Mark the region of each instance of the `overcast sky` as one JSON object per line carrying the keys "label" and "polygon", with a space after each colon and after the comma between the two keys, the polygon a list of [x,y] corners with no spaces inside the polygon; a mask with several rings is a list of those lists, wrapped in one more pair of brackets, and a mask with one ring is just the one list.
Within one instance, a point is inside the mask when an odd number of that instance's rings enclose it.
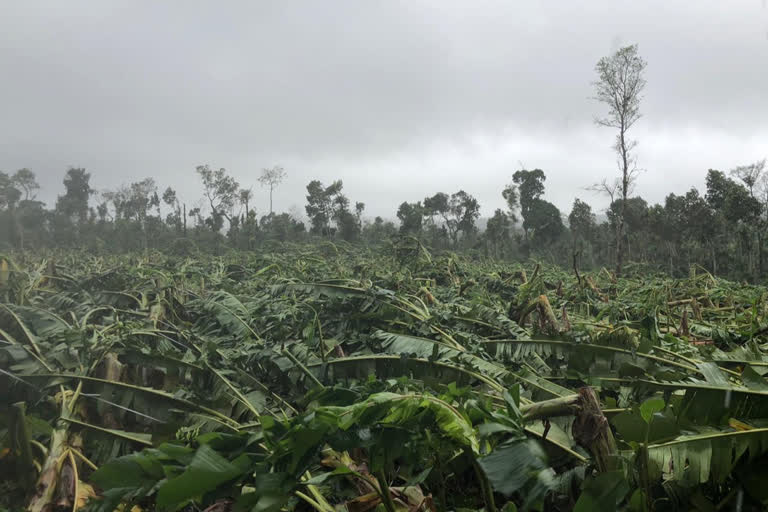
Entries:
{"label": "overcast sky", "polygon": [[256,182],[261,168],[280,163],[289,175],[275,195],[276,210],[302,209],[307,181],[342,179],[349,199],[367,203],[367,214],[393,218],[398,204],[443,191],[465,190],[479,198],[486,216],[504,204],[500,192],[520,165],[546,171],[546,197],[567,212],[577,195],[600,207],[605,201],[582,188],[617,173],[610,147],[615,133],[592,123],[603,107],[591,100],[596,60],[623,45],[637,43],[648,64],[643,116],[633,130],[642,174],[636,192],[652,202],[703,184],[707,168],[727,169],[768,156],[768,8],[765,0],[627,1],[378,1],[125,1],[0,1],[0,171],[31,167],[44,187],[39,197],[51,203],[62,190],[61,179],[68,166],[87,167],[97,191],[152,176],[161,188],[171,184],[189,204],[202,193],[194,168],[203,163],[226,168],[246,187],[253,186],[260,214],[268,209],[267,194]]}

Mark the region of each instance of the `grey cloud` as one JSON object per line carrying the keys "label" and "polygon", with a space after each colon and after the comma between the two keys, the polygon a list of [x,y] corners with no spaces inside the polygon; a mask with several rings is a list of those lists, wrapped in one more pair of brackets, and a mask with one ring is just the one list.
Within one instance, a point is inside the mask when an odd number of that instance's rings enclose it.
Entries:
{"label": "grey cloud", "polygon": [[726,168],[768,155],[768,11],[760,1],[640,2],[615,1],[526,3],[505,1],[349,2],[19,2],[0,5],[0,111],[0,169],[33,168],[44,183],[43,199],[55,199],[67,164],[91,168],[95,187],[104,188],[147,176],[177,187],[190,202],[199,192],[193,167],[200,163],[227,167],[262,199],[255,179],[260,168],[280,162],[290,175],[275,197],[279,207],[302,206],[304,186],[310,179],[343,179],[352,199],[366,201],[370,214],[392,216],[399,201],[419,199],[438,190],[464,189],[480,198],[485,215],[503,204],[498,192],[520,163],[547,171],[548,197],[566,210],[576,195],[601,203],[580,188],[615,172],[610,133],[590,123],[601,107],[589,99],[595,61],[620,45],[637,42],[649,65],[644,116],[637,128],[640,165],[646,169],[636,190],[653,201],[702,183],[707,167]]}

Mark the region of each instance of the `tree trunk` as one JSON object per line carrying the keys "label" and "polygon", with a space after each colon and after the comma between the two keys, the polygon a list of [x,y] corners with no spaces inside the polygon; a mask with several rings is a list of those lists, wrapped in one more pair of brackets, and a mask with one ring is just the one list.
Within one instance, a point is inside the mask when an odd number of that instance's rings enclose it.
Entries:
{"label": "tree trunk", "polygon": [[559,324],[546,295],[543,294],[538,297],[538,311],[541,331],[551,335],[558,335],[561,331],[561,327]]}
{"label": "tree trunk", "polygon": [[631,261],[637,261],[637,258],[633,259],[631,248],[631,242],[629,237],[627,234],[626,239],[626,250],[627,258]]}
{"label": "tree trunk", "polygon": [[616,273],[619,277],[623,264],[623,226],[624,222],[622,213],[617,224],[616,235]]}
{"label": "tree trunk", "polygon": [[599,471],[604,472],[613,470],[618,468],[617,447],[609,424],[602,411],[596,394],[591,387],[584,387],[579,389],[580,409],[577,413],[572,428],[573,437],[578,443],[586,448],[592,453]]}
{"label": "tree trunk", "polygon": [[562,416],[575,415],[574,421],[572,425],[572,434],[577,443],[591,452],[594,458],[598,471],[603,472],[615,470],[619,467],[618,450],[609,424],[601,409],[597,395],[591,387],[583,387],[578,390],[578,394],[566,396],[531,404],[521,406],[520,411],[523,415],[523,421],[528,422]]}
{"label": "tree trunk", "polygon": [[630,174],[628,152],[625,137],[626,128],[623,117],[620,129],[619,140],[619,149],[622,160],[622,178],[621,189],[622,197],[621,210],[618,228],[616,277],[620,277],[622,271],[624,255],[623,246],[623,241],[628,193],[630,178]]}
{"label": "tree trunk", "polygon": [[37,480],[34,493],[28,503],[27,510],[30,512],[41,512],[49,510],[53,510],[53,502],[57,485],[59,482],[59,478],[61,466],[65,460],[58,461],[67,449],[67,441],[68,437],[67,424],[62,420],[58,420],[51,436],[48,453]]}

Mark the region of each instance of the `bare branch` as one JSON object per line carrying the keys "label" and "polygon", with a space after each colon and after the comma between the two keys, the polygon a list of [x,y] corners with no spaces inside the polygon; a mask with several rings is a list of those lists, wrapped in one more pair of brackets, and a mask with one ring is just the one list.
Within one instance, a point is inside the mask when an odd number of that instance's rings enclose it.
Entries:
{"label": "bare branch", "polygon": [[596,189],[610,195],[612,204],[616,199],[615,194],[621,192],[621,205],[617,217],[616,242],[616,273],[620,275],[623,259],[624,220],[627,200],[640,171],[637,167],[637,157],[633,154],[638,142],[627,138],[627,132],[641,116],[640,109],[641,95],[646,83],[643,74],[647,64],[638,53],[637,45],[620,48],[615,54],[600,59],[595,67],[599,78],[593,83],[596,93],[594,99],[608,106],[608,113],[603,117],[596,117],[594,122],[600,126],[613,128],[618,131],[613,148],[616,153],[620,177],[614,184],[610,185],[605,180]]}

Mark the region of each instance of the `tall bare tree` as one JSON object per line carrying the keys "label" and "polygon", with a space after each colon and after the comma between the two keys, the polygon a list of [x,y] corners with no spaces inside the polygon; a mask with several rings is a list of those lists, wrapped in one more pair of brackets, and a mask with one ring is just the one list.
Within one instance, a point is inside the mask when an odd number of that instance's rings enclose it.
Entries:
{"label": "tall bare tree", "polygon": [[637,159],[633,152],[637,145],[637,141],[629,139],[627,134],[630,129],[641,116],[640,107],[642,92],[646,84],[644,73],[647,64],[639,54],[637,45],[631,45],[620,49],[612,55],[600,59],[595,68],[599,78],[593,83],[596,92],[595,99],[607,106],[607,113],[602,117],[598,117],[594,120],[598,125],[618,130],[613,148],[618,156],[618,166],[621,173],[619,191],[621,195],[620,213],[617,228],[616,255],[616,275],[621,274],[624,256],[624,242],[625,218],[628,195],[639,171],[636,165]]}
{"label": "tall bare tree", "polygon": [[259,178],[259,182],[264,186],[269,186],[270,198],[270,216],[273,212],[273,190],[282,182],[286,175],[285,170],[280,166],[275,166],[270,169],[266,168],[262,170],[262,174]]}
{"label": "tall bare tree", "polygon": [[[765,210],[768,215],[768,184],[765,179],[768,175],[764,174],[768,160],[763,159],[750,164],[738,166],[731,170],[731,175],[742,181],[748,189],[751,197],[756,200],[761,210]],[[757,265],[752,265],[755,281],[763,272],[764,266],[763,233],[765,226],[764,222],[768,222],[768,218],[763,219],[762,215],[763,211],[755,212],[755,217],[760,220],[752,226],[756,238],[757,252]]]}

